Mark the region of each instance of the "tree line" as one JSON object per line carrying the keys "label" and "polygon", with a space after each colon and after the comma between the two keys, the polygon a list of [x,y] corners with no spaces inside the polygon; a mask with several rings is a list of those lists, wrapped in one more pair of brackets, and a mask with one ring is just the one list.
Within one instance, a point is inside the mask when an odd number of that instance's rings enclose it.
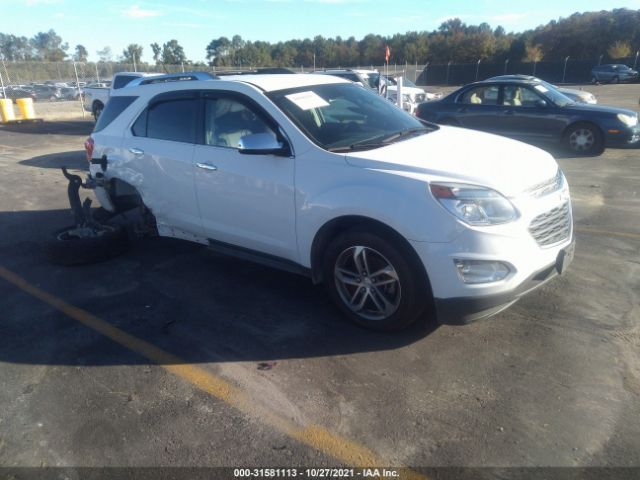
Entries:
{"label": "tree line", "polygon": [[[545,25],[519,33],[507,32],[500,26],[493,28],[486,23],[467,25],[458,18],[447,20],[434,31],[414,31],[388,36],[370,34],[361,39],[336,37],[328,38],[319,35],[311,39],[297,39],[274,43],[244,40],[239,34],[230,39],[223,36],[212,39],[205,49],[207,62],[210,66],[225,67],[269,66],[292,67],[328,67],[383,64],[387,45],[391,53],[390,63],[472,63],[479,60],[498,62],[508,59],[526,61],[556,61],[569,57],[582,60],[617,59],[632,56],[640,47],[640,10],[615,9],[610,11],[576,13],[567,18],[551,21]],[[0,52],[6,61],[60,61],[71,60],[86,62],[89,54],[86,48],[80,44],[73,49],[52,29],[47,32],[39,32],[31,38],[0,33]],[[183,64],[196,66],[205,64],[188,60],[183,48],[176,39],[172,39],[164,43],[152,43],[150,47],[155,65],[170,65]],[[109,45],[96,52],[100,62],[140,63],[145,48],[138,44],[130,44],[118,55],[114,55]]]}

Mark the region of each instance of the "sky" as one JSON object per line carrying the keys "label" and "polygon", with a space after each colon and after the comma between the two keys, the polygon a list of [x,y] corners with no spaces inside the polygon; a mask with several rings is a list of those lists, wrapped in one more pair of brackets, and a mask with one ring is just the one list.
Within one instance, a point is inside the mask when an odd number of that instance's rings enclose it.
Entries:
{"label": "sky", "polygon": [[370,0],[182,0],[132,1],[60,0],[0,0],[1,32],[30,38],[38,32],[53,29],[70,45],[70,52],[80,43],[89,50],[89,60],[97,60],[97,51],[109,45],[116,60],[127,44],[137,43],[143,46],[143,61],[152,61],[150,43],[163,43],[175,38],[184,48],[188,59],[195,61],[205,61],[205,48],[210,41],[221,36],[231,37],[237,33],[245,40],[274,42],[295,39],[312,38],[317,35],[360,39],[369,33],[386,36],[409,31],[432,31],[447,19],[457,17],[467,24],[489,23],[494,28],[501,24],[507,31],[519,32],[579,12],[623,8],[640,9],[640,0],[579,0],[394,0],[390,1]]}

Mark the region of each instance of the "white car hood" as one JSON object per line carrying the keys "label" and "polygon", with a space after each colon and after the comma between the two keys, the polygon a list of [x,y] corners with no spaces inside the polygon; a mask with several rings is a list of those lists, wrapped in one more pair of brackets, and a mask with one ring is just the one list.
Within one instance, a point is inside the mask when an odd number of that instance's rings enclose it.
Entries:
{"label": "white car hood", "polygon": [[498,136],[461,128],[442,126],[439,130],[423,135],[405,140],[380,148],[345,154],[347,163],[356,167],[427,174],[433,180],[467,183],[489,187],[508,197],[514,197],[526,190],[551,178],[557,173],[558,166],[554,158],[545,151],[524,143]]}

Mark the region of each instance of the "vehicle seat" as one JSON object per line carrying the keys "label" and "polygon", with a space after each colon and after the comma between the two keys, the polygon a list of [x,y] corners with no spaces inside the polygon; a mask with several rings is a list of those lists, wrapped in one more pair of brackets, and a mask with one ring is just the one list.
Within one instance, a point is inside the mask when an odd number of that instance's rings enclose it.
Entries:
{"label": "vehicle seat", "polygon": [[482,100],[475,92],[471,95],[470,99],[470,103],[473,104],[482,104]]}

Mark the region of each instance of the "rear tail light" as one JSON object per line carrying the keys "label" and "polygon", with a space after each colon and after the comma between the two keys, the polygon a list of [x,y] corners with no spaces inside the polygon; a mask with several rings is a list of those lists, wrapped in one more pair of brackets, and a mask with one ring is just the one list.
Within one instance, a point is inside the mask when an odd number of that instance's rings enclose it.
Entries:
{"label": "rear tail light", "polygon": [[88,137],[84,144],[86,155],[87,161],[89,161],[90,162],[93,156],[94,145],[94,141],[92,137]]}

